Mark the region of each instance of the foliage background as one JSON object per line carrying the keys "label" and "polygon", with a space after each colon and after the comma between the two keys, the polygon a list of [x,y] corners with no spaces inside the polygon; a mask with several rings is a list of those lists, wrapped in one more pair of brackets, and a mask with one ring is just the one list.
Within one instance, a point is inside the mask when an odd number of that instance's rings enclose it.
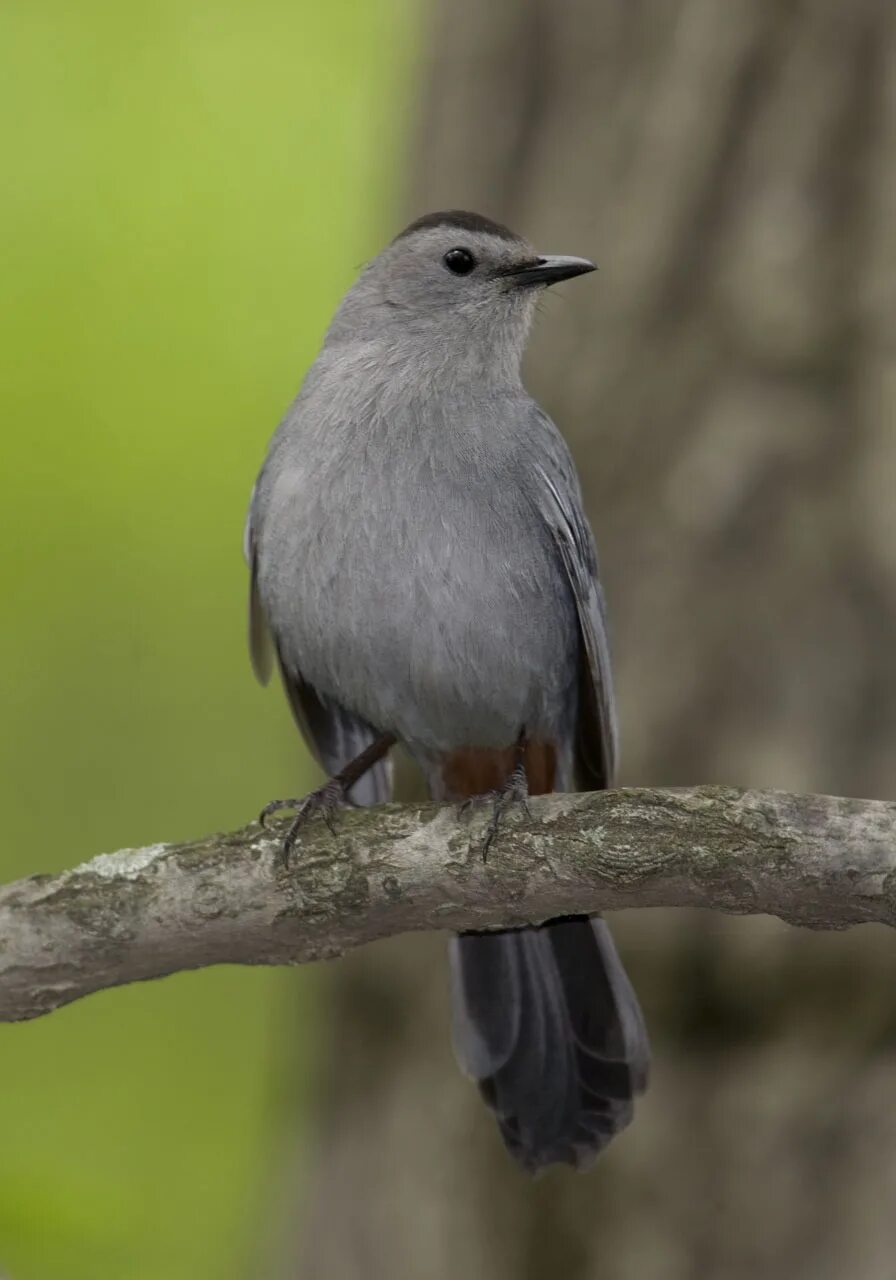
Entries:
{"label": "foliage background", "polygon": [[[403,100],[414,40],[414,12],[400,0],[332,0],[325,6],[269,0],[159,0],[124,6],[105,0],[7,0],[0,11],[0,290],[0,520],[2,524],[0,663],[0,878],[58,869],[100,851],[244,823],[267,798],[307,782],[307,766],[279,696],[263,696],[249,675],[243,640],[245,580],[239,543],[248,493],[268,438],[312,355],[335,301],[390,224],[388,202],[403,144]],[[291,1054],[290,1093],[307,1079],[318,1028],[313,976],[220,969],[102,994],[36,1023],[0,1028],[0,1267],[17,1280],[199,1280],[244,1272],[279,1114],[278,1039],[299,1018],[300,1055]]]}

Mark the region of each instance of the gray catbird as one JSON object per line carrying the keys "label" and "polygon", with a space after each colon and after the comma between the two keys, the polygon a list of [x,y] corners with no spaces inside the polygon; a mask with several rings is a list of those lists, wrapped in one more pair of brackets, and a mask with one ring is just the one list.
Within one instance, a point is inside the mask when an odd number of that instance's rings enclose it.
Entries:
{"label": "gray catbird", "polygon": [[[370,805],[390,797],[389,749],[400,740],[422,769],[434,799],[461,801],[487,794],[495,798],[489,840],[507,804],[530,793],[608,787],[615,777],[616,729],[602,597],[593,543],[571,457],[555,426],[523,388],[519,367],[537,296],[544,287],[594,269],[584,258],[537,255],[527,241],[480,215],[450,210],[414,221],[369,264],[341,302],[300,393],[274,436],[253,493],[245,538],[251,574],[250,641],[255,672],[265,682],[275,654],[295,719],[331,781],[303,801],[275,801],[264,810],[297,806],[286,852],[310,813],[329,815],[339,801]],[[642,1016],[604,920],[582,916],[504,932],[462,934],[451,943],[454,1042],[461,1066],[477,1080],[511,1153],[530,1170],[558,1161],[584,1167],[632,1117],[633,1099],[647,1084],[648,1048]]]}

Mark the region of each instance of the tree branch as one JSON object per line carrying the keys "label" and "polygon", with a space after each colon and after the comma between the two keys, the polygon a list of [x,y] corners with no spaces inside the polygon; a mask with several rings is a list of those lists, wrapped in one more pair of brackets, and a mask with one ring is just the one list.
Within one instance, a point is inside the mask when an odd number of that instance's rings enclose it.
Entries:
{"label": "tree branch", "polygon": [[185,844],[158,845],[106,854],[61,875],[36,875],[0,889],[0,1021],[31,1018],[99,989],[217,963],[292,964],[334,956],[365,942],[411,930],[488,928],[535,923],[560,915],[652,906],[700,906],[732,913],[767,913],[810,928],[842,928],[862,922],[896,923],[896,803],[710,787],[684,790],[633,790],[539,797],[507,816],[485,864],[480,855],[485,813],[461,817],[453,807],[407,805],[344,813],[335,837],[320,823],[311,823],[288,869],[280,858],[282,831],[262,831],[258,826]]}

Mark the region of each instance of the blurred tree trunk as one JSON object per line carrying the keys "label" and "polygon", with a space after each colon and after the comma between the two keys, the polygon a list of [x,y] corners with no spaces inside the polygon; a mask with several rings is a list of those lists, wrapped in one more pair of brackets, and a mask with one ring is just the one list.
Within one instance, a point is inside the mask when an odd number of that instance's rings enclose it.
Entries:
{"label": "blurred tree trunk", "polygon": [[[543,250],[595,255],[602,273],[547,297],[528,368],[528,386],[563,426],[582,470],[609,598],[623,735],[624,781],[671,784],[714,781],[892,797],[896,770],[896,13],[892,0],[439,0],[430,33],[408,215],[439,207],[471,207],[520,228]],[[331,970],[332,1024],[325,1104],[300,1241],[281,1275],[313,1280],[565,1277],[892,1280],[896,1250],[896,965],[891,938],[873,930],[817,937],[768,922],[653,912],[616,921],[616,932],[654,1033],[654,1084],[633,1125],[587,1177],[560,1170],[531,1183],[510,1164],[474,1088],[458,1075],[449,1048],[444,939],[403,939],[347,959]]]}

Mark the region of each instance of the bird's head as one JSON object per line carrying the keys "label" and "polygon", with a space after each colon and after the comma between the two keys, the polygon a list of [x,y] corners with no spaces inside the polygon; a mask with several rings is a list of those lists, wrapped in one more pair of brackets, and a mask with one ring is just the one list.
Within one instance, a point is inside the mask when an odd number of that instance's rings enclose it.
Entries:
{"label": "bird's head", "polygon": [[466,366],[472,359],[498,371],[507,366],[518,368],[538,294],[548,286],[594,270],[594,264],[585,258],[538,254],[531,244],[505,227],[476,213],[449,211],[425,215],[409,225],[368,265],[343,301],[330,330],[330,342],[380,340],[394,350],[398,359],[427,360],[440,365],[455,360]]}

